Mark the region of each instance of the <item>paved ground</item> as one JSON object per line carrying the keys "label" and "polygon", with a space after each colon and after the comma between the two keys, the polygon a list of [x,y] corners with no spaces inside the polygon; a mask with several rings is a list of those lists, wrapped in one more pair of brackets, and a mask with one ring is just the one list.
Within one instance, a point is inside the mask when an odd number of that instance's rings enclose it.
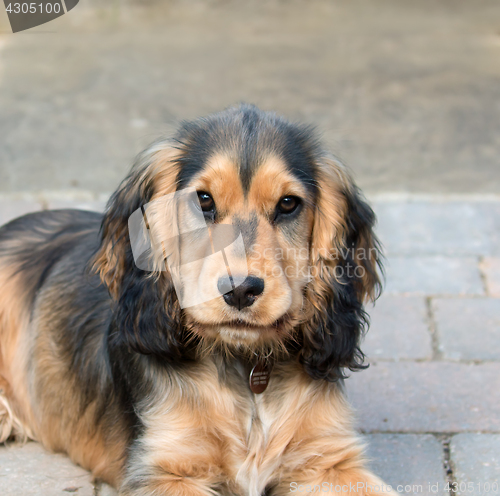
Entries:
{"label": "paved ground", "polygon": [[179,120],[213,112],[243,100],[319,126],[329,146],[351,165],[365,191],[456,192],[500,192],[500,2],[496,0],[286,0],[249,1],[239,0],[83,0],[70,13],[50,23],[23,33],[9,34],[4,9],[0,7],[0,192],[81,189],[103,192],[113,190],[130,165],[131,158],[159,134],[168,133]]}
{"label": "paved ground", "polygon": [[[368,451],[373,469],[402,494],[445,495],[447,482],[458,489],[456,494],[500,494],[485,490],[484,484],[500,480],[500,198],[448,197],[408,197],[381,195],[371,198],[379,219],[379,230],[387,255],[387,275],[386,292],[371,311],[372,325],[363,346],[371,364],[368,370],[353,374],[347,381],[347,393],[357,410],[358,424],[368,444]],[[47,454],[34,442],[22,447],[11,445],[0,449],[0,495],[49,496],[70,494],[110,496],[113,492],[107,487],[94,487],[88,474],[68,461],[64,456]],[[75,200],[61,194],[54,197],[0,197],[0,224],[16,215],[36,209],[72,206],[100,210],[104,199],[90,194]]]}
{"label": "paved ground", "polygon": [[[496,0],[376,0],[270,0],[263,2],[236,0],[113,0],[83,0],[70,14],[26,33],[9,34],[4,8],[0,5],[0,223],[31,210],[72,206],[101,210],[108,195],[130,167],[132,157],[157,136],[170,133],[178,121],[218,110],[243,100],[319,126],[329,147],[351,166],[361,187],[371,195],[380,220],[379,231],[385,244],[388,262],[386,292],[371,312],[373,324],[364,344],[372,366],[347,380],[348,393],[357,410],[359,428],[366,437],[374,469],[403,494],[445,495],[445,483],[457,483],[458,494],[490,494],[482,484],[500,479],[500,196],[500,68],[500,3]],[[89,475],[60,455],[47,454],[35,443],[0,448],[0,496],[47,496],[69,494],[111,496],[109,487],[94,486]]]}

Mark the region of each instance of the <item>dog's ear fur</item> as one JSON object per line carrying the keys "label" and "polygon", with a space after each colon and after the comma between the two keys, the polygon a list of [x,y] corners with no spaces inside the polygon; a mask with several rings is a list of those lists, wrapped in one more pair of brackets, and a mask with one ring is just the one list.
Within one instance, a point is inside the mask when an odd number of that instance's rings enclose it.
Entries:
{"label": "dog's ear fur", "polygon": [[364,356],[359,347],[359,341],[368,321],[362,305],[366,299],[376,300],[381,288],[378,271],[382,271],[379,243],[373,232],[375,215],[342,165],[332,158],[324,157],[318,161],[317,170],[319,188],[312,235],[311,256],[312,280],[307,287],[306,296],[312,309],[312,317],[305,325],[303,333],[304,342],[300,355],[300,360],[309,375],[317,379],[337,380],[343,376],[342,368],[353,370],[363,368]]}
{"label": "dog's ear fur", "polygon": [[130,173],[110,199],[101,226],[101,243],[93,262],[93,268],[107,287],[115,303],[114,324],[120,342],[135,351],[144,354],[153,354],[168,358],[179,357],[181,342],[181,326],[180,309],[169,273],[165,271],[154,273],[141,270],[135,264],[129,237],[128,222],[132,213],[141,208],[156,197],[175,192],[178,170],[177,157],[179,152],[166,141],[158,141],[140,154]]}

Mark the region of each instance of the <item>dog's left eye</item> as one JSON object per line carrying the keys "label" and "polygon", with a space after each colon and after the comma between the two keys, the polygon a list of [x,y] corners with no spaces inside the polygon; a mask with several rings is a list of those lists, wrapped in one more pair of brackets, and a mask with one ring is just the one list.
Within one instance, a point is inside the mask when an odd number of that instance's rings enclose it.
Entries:
{"label": "dog's left eye", "polygon": [[205,212],[210,213],[208,212],[213,212],[215,207],[215,203],[211,195],[205,192],[198,192],[198,197],[202,211]]}
{"label": "dog's left eye", "polygon": [[301,203],[300,198],[293,196],[284,196],[279,202],[277,206],[277,214],[290,214],[297,210],[297,209]]}

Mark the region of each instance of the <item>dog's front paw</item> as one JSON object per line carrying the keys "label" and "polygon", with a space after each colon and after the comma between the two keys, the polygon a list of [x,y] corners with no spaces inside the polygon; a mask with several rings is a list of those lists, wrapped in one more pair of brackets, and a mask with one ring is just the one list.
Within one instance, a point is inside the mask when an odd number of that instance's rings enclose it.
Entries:
{"label": "dog's front paw", "polygon": [[394,493],[391,486],[385,483],[380,479],[368,471],[363,469],[339,470],[332,469],[326,473],[320,474],[309,474],[304,477],[297,476],[295,480],[289,480],[285,483],[282,483],[271,492],[272,496],[283,496],[290,493],[297,495],[313,493],[330,494],[337,496],[393,496]]}

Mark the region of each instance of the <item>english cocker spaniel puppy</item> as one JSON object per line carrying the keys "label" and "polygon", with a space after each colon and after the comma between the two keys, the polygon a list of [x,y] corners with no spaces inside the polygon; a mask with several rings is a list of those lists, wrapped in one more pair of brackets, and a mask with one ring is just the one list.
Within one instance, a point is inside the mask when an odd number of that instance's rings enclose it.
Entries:
{"label": "english cocker spaniel puppy", "polygon": [[181,126],[175,138],[156,142],[138,157],[136,164],[110,200],[104,215],[77,210],[41,211],[12,221],[0,229],[0,379],[3,440],[12,435],[25,435],[42,443],[47,449],[68,454],[72,460],[119,489],[122,496],[283,495],[313,487],[345,494],[382,494],[382,482],[364,467],[363,448],[352,427],[352,415],[341,388],[345,371],[364,368],[359,342],[366,323],[363,302],[378,295],[380,255],[373,231],[374,215],[342,165],[322,150],[312,130],[246,104]]}

